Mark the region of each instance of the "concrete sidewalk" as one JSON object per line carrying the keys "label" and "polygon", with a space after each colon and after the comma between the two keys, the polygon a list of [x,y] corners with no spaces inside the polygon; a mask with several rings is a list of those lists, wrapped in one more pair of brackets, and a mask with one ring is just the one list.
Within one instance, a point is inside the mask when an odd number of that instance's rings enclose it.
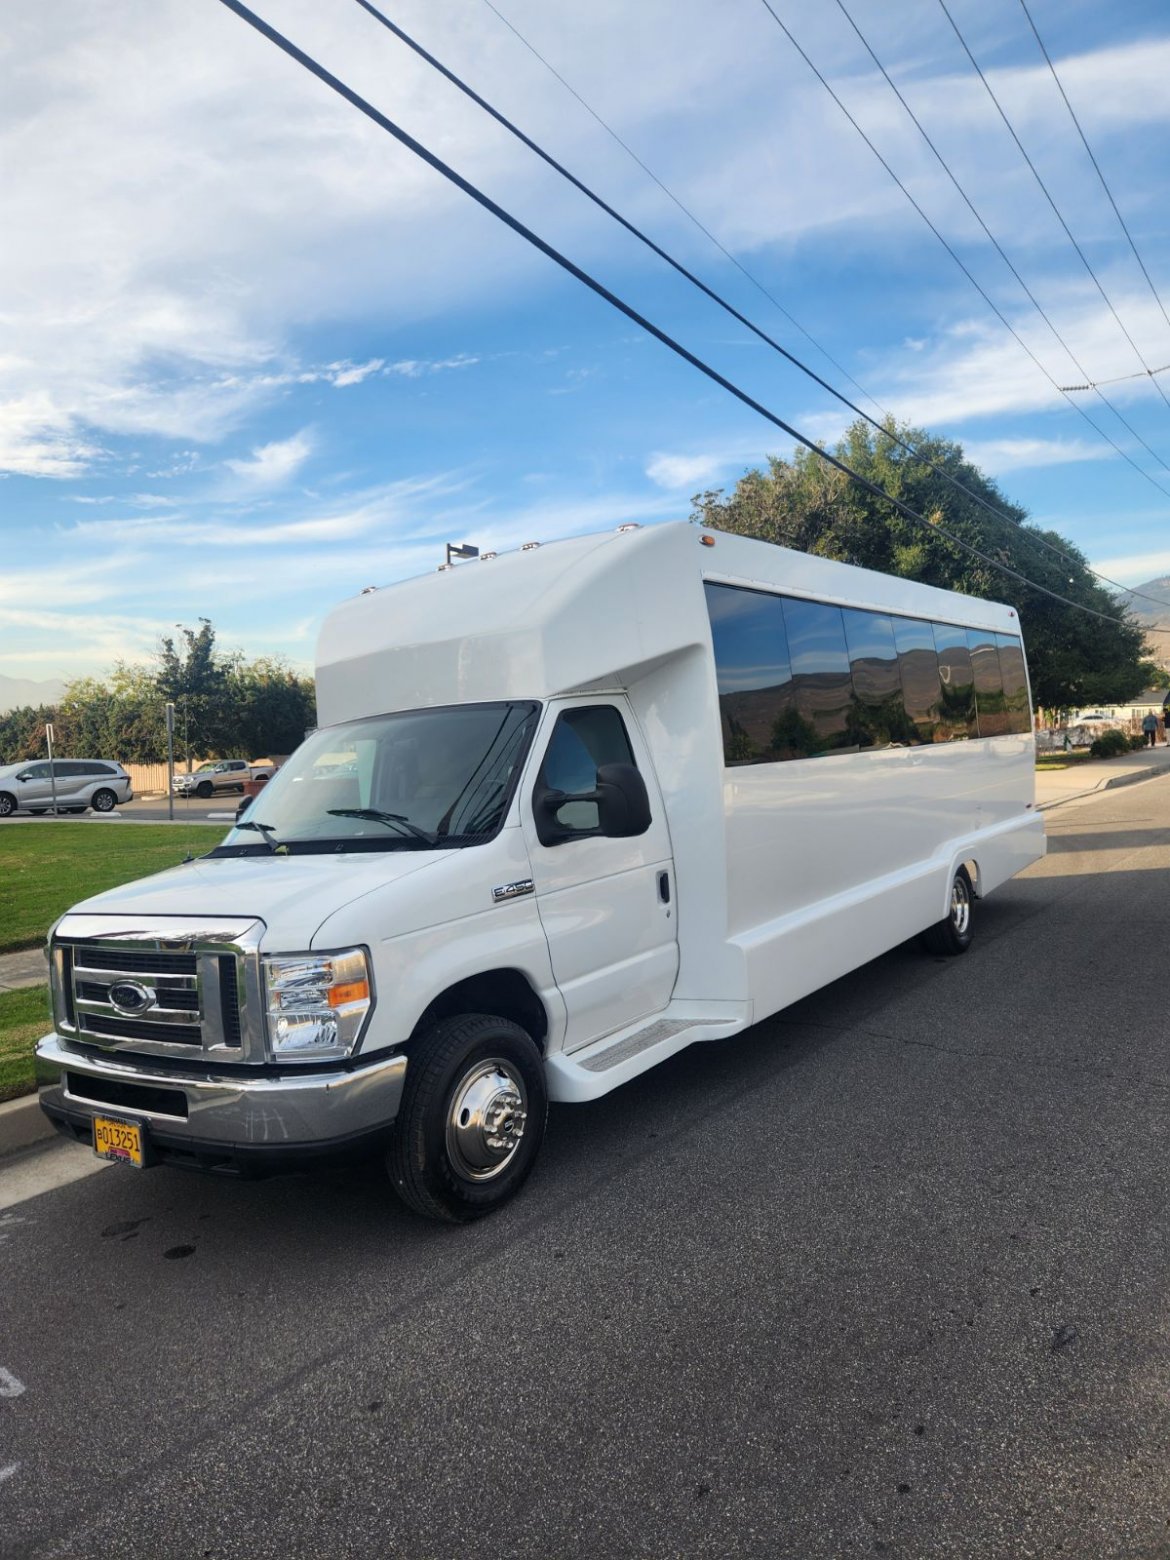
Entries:
{"label": "concrete sidewalk", "polygon": [[1161,746],[1134,752],[1114,759],[1096,760],[1075,763],[1067,769],[1038,772],[1036,778],[1036,802],[1039,809],[1045,811],[1082,796],[1151,779],[1170,772],[1170,747]]}

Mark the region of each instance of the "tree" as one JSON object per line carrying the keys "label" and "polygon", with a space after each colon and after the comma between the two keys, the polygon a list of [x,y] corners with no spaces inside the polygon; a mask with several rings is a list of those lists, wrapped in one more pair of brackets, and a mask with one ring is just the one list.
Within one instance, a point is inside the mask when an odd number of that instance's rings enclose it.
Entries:
{"label": "tree", "polygon": [[240,653],[225,657],[216,653],[216,632],[210,620],[201,617],[199,630],[184,629],[178,649],[173,638],[162,638],[154,667],[118,661],[106,679],[85,678],[69,683],[57,708],[25,708],[0,715],[0,763],[45,756],[44,724],[55,722],[55,751],[62,756],[108,757],[124,762],[161,762],[167,756],[165,705],[169,701],[176,705],[176,757],[283,756],[291,752],[316,723],[314,681],[296,674],[281,658],[260,658],[250,662]]}
{"label": "tree", "polygon": [[[924,516],[930,526],[916,523],[808,450],[798,449],[790,462],[769,456],[768,470],[746,472],[728,498],[718,489],[694,497],[692,519],[729,531],[1011,605],[1019,615],[1027,649],[1034,704],[1055,709],[1126,700],[1148,681],[1147,651],[1141,626],[1092,574],[1082,553],[1061,535],[1028,524],[1026,511],[1006,499],[996,484],[965,458],[960,445],[893,422],[879,431],[861,419],[850,427],[835,453],[861,475]],[[1080,613],[958,548],[936,528],[942,528],[1039,585],[1091,610]],[[905,451],[899,438],[969,491],[961,490]],[[972,494],[1007,518],[989,513]]]}
{"label": "tree", "polygon": [[221,751],[230,721],[227,694],[227,670],[215,653],[215,630],[210,620],[201,616],[199,630],[182,627],[183,650],[176,650],[174,638],[163,636],[157,658],[156,687],[164,702],[173,702],[176,708],[176,734],[187,759],[194,753],[205,758]]}

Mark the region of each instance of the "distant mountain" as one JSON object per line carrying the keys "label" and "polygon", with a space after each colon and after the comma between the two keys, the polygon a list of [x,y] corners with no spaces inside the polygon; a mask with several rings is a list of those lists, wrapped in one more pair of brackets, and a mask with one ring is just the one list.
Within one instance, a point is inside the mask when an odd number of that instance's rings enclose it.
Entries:
{"label": "distant mountain", "polygon": [[[1133,615],[1147,629],[1147,637],[1153,660],[1165,668],[1170,669],[1170,576],[1162,576],[1132,588],[1140,594],[1123,596]],[[1158,602],[1164,602],[1165,606],[1159,607]]]}
{"label": "distant mountain", "polygon": [[0,674],[0,714],[25,706],[52,705],[60,698],[67,684],[57,679],[41,681],[8,677]]}
{"label": "distant mountain", "polygon": [[1124,595],[1133,615],[1141,622],[1148,624],[1170,625],[1170,576],[1163,576],[1149,581],[1132,588],[1138,595]]}

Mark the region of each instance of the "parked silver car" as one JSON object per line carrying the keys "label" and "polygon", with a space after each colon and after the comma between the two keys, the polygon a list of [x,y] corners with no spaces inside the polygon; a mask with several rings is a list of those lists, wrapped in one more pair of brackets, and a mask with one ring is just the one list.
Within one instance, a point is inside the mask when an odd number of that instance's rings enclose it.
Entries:
{"label": "parked silver car", "polygon": [[44,815],[53,808],[55,784],[57,806],[62,812],[82,813],[91,807],[97,812],[109,812],[119,805],[134,800],[130,775],[121,765],[113,761],[84,759],[53,759],[51,776],[49,760],[38,760],[0,766],[0,819],[18,811]]}

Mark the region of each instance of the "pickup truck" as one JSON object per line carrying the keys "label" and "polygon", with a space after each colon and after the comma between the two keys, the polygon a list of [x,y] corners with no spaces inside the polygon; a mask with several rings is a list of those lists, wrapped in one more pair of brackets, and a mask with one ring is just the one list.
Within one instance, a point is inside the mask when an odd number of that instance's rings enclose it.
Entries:
{"label": "pickup truck", "polygon": [[195,772],[175,775],[174,790],[176,795],[194,795],[205,798],[217,793],[232,791],[243,792],[246,781],[259,778],[270,779],[276,770],[270,765],[253,765],[242,759],[229,759],[204,763]]}

